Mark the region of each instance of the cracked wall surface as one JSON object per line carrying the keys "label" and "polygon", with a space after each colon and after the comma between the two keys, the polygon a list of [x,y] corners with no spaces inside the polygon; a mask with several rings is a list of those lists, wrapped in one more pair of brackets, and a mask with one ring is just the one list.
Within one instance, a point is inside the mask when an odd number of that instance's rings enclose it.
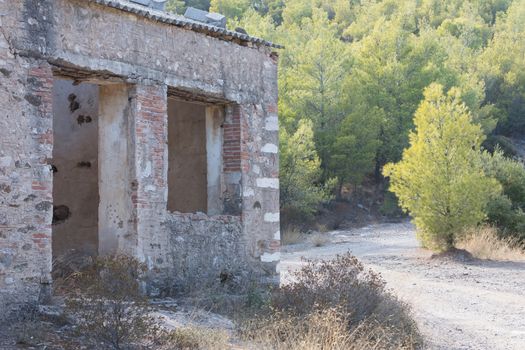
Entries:
{"label": "cracked wall surface", "polygon": [[[0,299],[4,302],[44,298],[49,290],[52,250],[53,186],[52,158],[53,142],[53,80],[66,77],[76,83],[92,83],[114,92],[114,86],[126,86],[126,99],[120,99],[125,112],[125,125],[116,129],[125,139],[126,152],[120,206],[126,217],[110,234],[114,236],[116,251],[132,255],[147,263],[151,274],[151,293],[183,288],[184,284],[205,285],[217,281],[253,278],[266,282],[276,282],[280,247],[279,220],[277,77],[276,55],[268,47],[255,45],[249,47],[86,1],[74,0],[0,0],[0,98],[3,108],[0,121]],[[195,100],[223,111],[220,192],[214,200],[220,210],[211,214],[172,213],[167,210],[168,190],[168,93]],[[99,130],[99,147],[111,137]],[[107,211],[99,209],[99,221],[107,218]]]}

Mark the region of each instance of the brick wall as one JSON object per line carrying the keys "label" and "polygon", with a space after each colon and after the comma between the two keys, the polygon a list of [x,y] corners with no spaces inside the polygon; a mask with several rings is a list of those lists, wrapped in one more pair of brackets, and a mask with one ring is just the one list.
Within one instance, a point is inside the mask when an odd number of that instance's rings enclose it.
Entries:
{"label": "brick wall", "polygon": [[241,171],[241,136],[240,113],[240,107],[236,105],[231,107],[223,125],[223,162],[224,172],[228,173]]}

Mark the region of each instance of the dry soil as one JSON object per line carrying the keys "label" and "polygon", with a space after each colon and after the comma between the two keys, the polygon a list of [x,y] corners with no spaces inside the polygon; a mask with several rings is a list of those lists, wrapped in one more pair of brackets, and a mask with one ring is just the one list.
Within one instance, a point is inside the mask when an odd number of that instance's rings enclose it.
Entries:
{"label": "dry soil", "polygon": [[415,236],[414,227],[409,223],[375,225],[347,231],[336,231],[329,233],[332,242],[320,247],[314,247],[310,244],[298,244],[284,247],[281,262],[282,281],[286,283],[288,272],[302,266],[301,258],[318,259],[329,259],[335,256],[349,251],[356,256],[367,266],[380,273],[387,282],[387,286],[396,294],[412,306],[414,317],[427,341],[426,349],[507,349],[520,350],[525,349],[525,262],[503,262],[472,259],[473,260],[431,259],[432,253],[420,248]]}

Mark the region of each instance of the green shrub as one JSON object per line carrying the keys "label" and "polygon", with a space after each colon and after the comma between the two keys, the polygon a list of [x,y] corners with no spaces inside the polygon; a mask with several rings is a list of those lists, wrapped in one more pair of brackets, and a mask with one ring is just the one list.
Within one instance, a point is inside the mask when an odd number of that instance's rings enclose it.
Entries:
{"label": "green shrub", "polygon": [[484,170],[487,175],[496,178],[502,185],[504,194],[509,197],[513,204],[513,207],[525,208],[525,168],[522,162],[506,157],[501,149],[497,148],[496,149],[493,154],[485,151],[482,156]]}
{"label": "green shrub", "polygon": [[502,194],[493,198],[489,203],[487,209],[488,222],[497,226],[502,236],[512,236],[525,242],[525,167],[521,162],[505,157],[503,152],[497,147],[493,154],[486,151],[482,153],[482,161],[485,173],[489,176],[495,178],[502,186],[503,190]]}
{"label": "green shrub", "polygon": [[508,137],[501,135],[489,135],[483,144],[484,148],[492,153],[498,149],[503,152],[504,156],[511,157],[517,156],[518,152],[516,148],[512,142]]}
{"label": "green shrub", "polygon": [[488,222],[497,226],[499,230],[499,235],[502,237],[513,237],[525,242],[525,214],[520,208],[514,209],[511,201],[507,196],[503,195],[492,200],[488,206]]}

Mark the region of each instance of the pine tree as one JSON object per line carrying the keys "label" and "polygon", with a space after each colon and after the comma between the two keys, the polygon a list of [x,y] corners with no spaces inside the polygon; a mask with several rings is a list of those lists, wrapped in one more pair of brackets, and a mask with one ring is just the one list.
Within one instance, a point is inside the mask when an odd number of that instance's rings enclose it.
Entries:
{"label": "pine tree", "polygon": [[410,147],[404,151],[402,160],[396,164],[388,164],[384,169],[384,175],[390,177],[390,190],[396,194],[403,209],[411,214],[418,230],[418,235],[424,246],[438,250],[448,250],[454,247],[455,243],[465,229],[478,224],[484,219],[488,202],[501,191],[501,187],[497,181],[485,175],[482,167],[480,147],[484,137],[480,126],[472,122],[472,116],[464,104],[460,102],[460,92],[453,88],[446,96],[441,85],[433,84],[425,90],[425,97],[415,114],[415,131],[410,133]]}

